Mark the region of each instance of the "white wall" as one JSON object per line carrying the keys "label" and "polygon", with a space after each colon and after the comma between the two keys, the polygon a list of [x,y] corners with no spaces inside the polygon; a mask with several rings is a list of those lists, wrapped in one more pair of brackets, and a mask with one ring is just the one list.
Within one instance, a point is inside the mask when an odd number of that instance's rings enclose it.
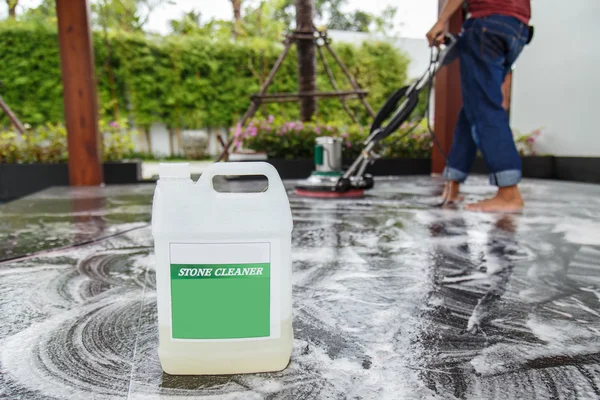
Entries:
{"label": "white wall", "polygon": [[[154,123],[151,127],[150,132],[152,143],[152,151],[155,156],[164,156],[169,155],[170,151],[168,130],[165,124],[159,123]],[[183,130],[181,133],[182,137],[187,134],[206,135],[209,139],[207,151],[210,155],[215,156],[220,155],[222,150],[217,137],[220,134],[225,140],[227,137],[227,129],[213,129],[209,131],[205,130]],[[138,151],[147,151],[147,145],[144,140],[139,140],[136,145]]]}
{"label": "white wall", "polygon": [[158,123],[156,123],[151,126],[150,132],[152,147],[152,151],[154,155],[159,156],[164,156],[169,155],[170,149],[169,138],[169,134],[166,125]]}
{"label": "white wall", "polygon": [[523,133],[540,127],[544,128],[537,147],[539,152],[562,156],[600,156],[600,47],[598,43],[600,36],[600,0],[532,0],[532,23],[535,27],[535,36],[530,46],[526,47],[520,58],[515,65],[511,113],[511,125]]}
{"label": "white wall", "polygon": [[345,31],[329,30],[328,35],[334,42],[347,43],[358,45],[365,41],[386,41],[405,53],[409,57],[410,61],[407,72],[409,79],[419,78],[424,73],[429,65],[431,53],[427,42],[424,35],[422,38],[386,37],[368,33],[358,32],[349,32]]}

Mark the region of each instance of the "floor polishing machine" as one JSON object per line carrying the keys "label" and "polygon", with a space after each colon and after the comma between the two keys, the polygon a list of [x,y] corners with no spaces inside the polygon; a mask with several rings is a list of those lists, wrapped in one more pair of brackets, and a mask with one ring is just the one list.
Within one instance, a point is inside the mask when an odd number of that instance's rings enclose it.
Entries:
{"label": "floor polishing machine", "polygon": [[[374,162],[378,157],[374,150],[379,142],[392,134],[406,121],[417,106],[420,92],[426,88],[430,89],[425,114],[428,120],[429,99],[435,75],[442,67],[451,63],[458,55],[457,49],[458,37],[450,34],[445,34],[443,46],[436,50],[432,48],[430,64],[426,72],[412,84],[401,88],[392,94],[378,113],[373,121],[368,138],[363,143],[365,147],[357,158],[345,172],[342,168],[342,139],[337,137],[317,137],[314,154],[315,170],[309,178],[296,185],[295,189],[297,195],[305,197],[324,198],[353,198],[362,197],[365,191],[374,187],[374,180],[372,176],[366,173],[367,167]],[[446,156],[431,129],[429,129],[432,138],[439,149]],[[405,135],[412,133],[408,131]]]}

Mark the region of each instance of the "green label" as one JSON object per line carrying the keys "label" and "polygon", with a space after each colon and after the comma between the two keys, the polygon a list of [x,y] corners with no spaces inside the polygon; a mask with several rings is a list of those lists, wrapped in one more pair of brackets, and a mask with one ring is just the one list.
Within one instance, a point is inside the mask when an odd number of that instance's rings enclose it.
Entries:
{"label": "green label", "polygon": [[254,264],[171,264],[172,335],[174,339],[223,339],[268,337],[270,333],[270,263],[256,263]]}
{"label": "green label", "polygon": [[323,153],[324,151],[323,146],[319,145],[315,145],[314,157],[314,161],[316,165],[322,165],[323,163]]}

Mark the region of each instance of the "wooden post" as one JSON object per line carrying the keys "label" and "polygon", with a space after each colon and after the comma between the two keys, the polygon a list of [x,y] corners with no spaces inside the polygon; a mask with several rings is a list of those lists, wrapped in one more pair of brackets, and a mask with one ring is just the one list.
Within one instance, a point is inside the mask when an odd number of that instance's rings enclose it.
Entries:
{"label": "wooden post", "polygon": [[[434,130],[442,148],[447,155],[449,153],[452,143],[453,136],[459,112],[462,106],[462,101],[460,75],[460,61],[458,60],[438,71],[435,80],[435,113]],[[459,9],[451,18],[448,24],[448,32],[453,33],[459,33],[464,21],[463,9]],[[437,174],[442,173],[445,165],[445,158],[434,148],[432,151],[432,173]],[[439,12],[442,10],[446,0],[438,0]]]}
{"label": "wooden post", "polygon": [[[301,35],[297,35],[297,48],[299,88],[299,93],[316,91],[316,54],[314,34],[313,15],[313,0],[296,0],[296,31]],[[304,97],[300,100],[300,116],[303,121],[310,121],[316,112],[317,106],[315,97],[310,96]]]}
{"label": "wooden post", "polygon": [[93,47],[91,36],[89,13],[89,5],[87,0],[72,1],[68,0],[56,0],[56,8],[58,20],[58,30],[60,47],[64,105],[66,124],[68,135],[69,165],[69,180],[71,185],[76,186],[98,185],[103,182],[103,176],[100,133],[98,126],[98,112]]}

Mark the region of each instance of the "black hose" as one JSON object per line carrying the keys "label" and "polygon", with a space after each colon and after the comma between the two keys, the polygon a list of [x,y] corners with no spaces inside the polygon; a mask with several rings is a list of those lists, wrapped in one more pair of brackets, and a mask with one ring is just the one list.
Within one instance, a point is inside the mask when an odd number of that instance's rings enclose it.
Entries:
{"label": "black hose", "polygon": [[[427,99],[426,106],[423,118],[427,118],[427,125],[429,133],[434,143],[447,164],[449,159],[448,156],[443,149],[440,143],[431,126],[431,120],[429,111],[430,107],[431,94],[433,90],[433,79],[430,79]],[[432,47],[430,58],[430,66],[436,62],[437,62],[437,57],[434,56],[434,52]]]}
{"label": "black hose", "polygon": [[406,86],[396,90],[386,101],[383,106],[376,115],[371,127],[370,133],[373,133],[375,130],[380,128],[383,123],[391,114],[397,107],[401,99],[404,98],[409,87],[410,86]]}
{"label": "black hose", "polygon": [[[419,90],[413,90],[409,95],[406,106],[396,115],[392,119],[384,128],[380,128],[383,123],[397,107],[401,100],[405,97],[409,86],[405,86],[395,91],[388,99],[384,105],[377,114],[371,127],[371,133],[378,129],[382,129],[373,140],[380,140],[388,136],[398,129],[406,120],[418,104],[419,94]],[[431,126],[430,115],[430,110],[431,94],[433,90],[433,74],[435,71],[435,66],[439,59],[439,54],[434,52],[432,47],[430,55],[430,63],[428,68],[423,76],[429,73],[431,77],[429,82],[427,99],[424,112],[415,125],[401,136],[407,137],[420,123],[425,117],[427,120],[427,125],[428,131],[434,144],[444,159],[447,166],[449,158],[443,149]],[[437,207],[442,207],[447,204],[449,193],[449,189],[448,184],[445,184],[445,192],[443,200],[440,204],[434,205]]]}
{"label": "black hose", "polygon": [[[444,159],[446,165],[448,165],[449,160],[449,156],[445,152],[442,147],[430,124],[431,120],[429,112],[430,106],[431,94],[433,90],[433,77],[429,83],[429,87],[425,111],[425,118],[427,118],[427,125],[429,133],[433,141],[440,153]],[[435,207],[444,207],[448,203],[448,199],[450,190],[449,182],[444,183],[444,195],[441,203],[435,205]],[[433,48],[431,48],[430,61],[430,68],[438,60],[439,54],[435,56]]]}

